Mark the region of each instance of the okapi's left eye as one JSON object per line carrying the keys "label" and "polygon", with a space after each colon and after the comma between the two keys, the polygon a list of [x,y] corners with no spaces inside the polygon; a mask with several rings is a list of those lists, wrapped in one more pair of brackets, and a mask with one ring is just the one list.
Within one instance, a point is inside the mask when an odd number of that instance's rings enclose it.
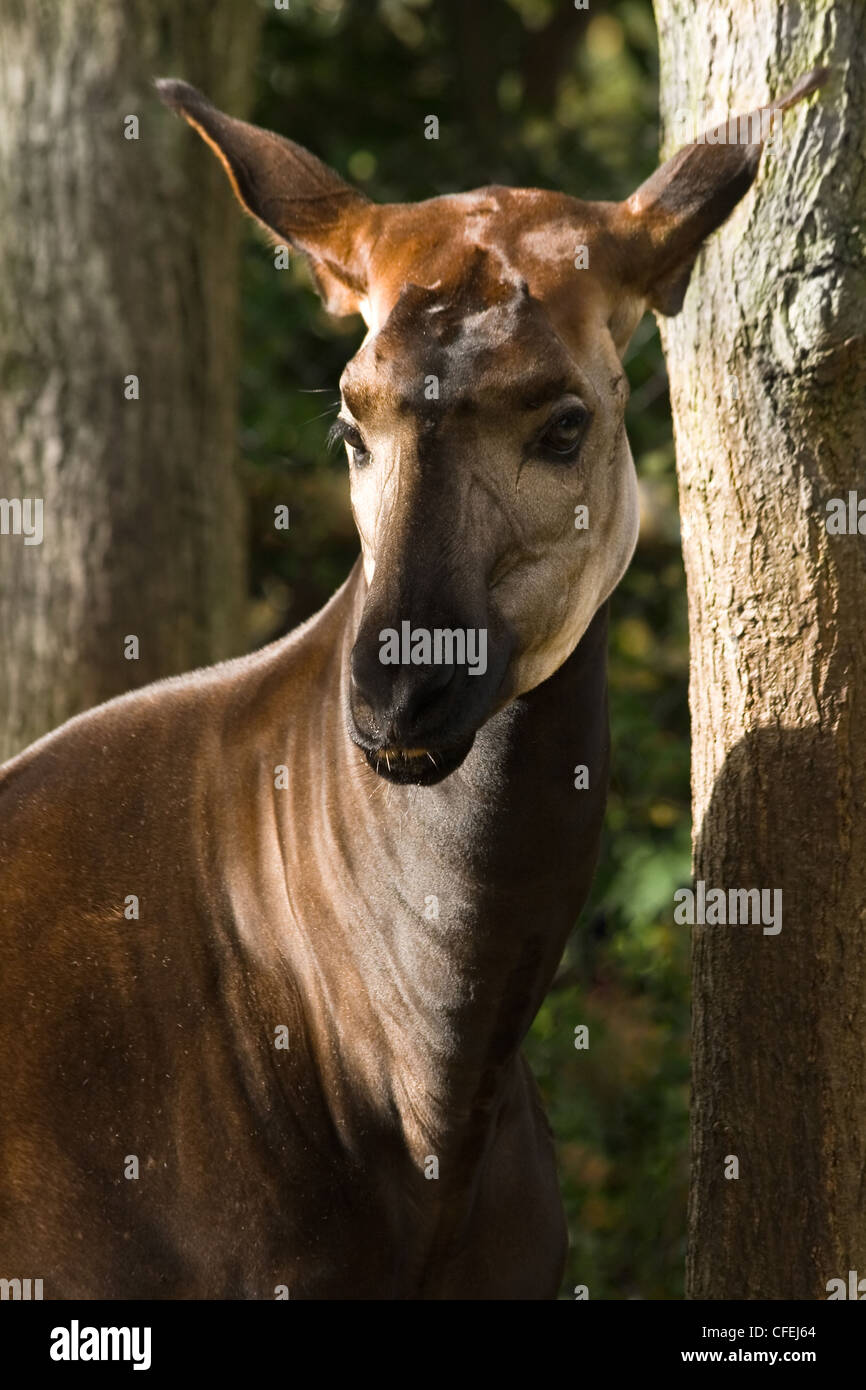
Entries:
{"label": "okapi's left eye", "polygon": [[589,411],[583,405],[571,405],[550,421],[539,438],[539,444],[544,453],[561,460],[567,460],[577,453],[589,419]]}

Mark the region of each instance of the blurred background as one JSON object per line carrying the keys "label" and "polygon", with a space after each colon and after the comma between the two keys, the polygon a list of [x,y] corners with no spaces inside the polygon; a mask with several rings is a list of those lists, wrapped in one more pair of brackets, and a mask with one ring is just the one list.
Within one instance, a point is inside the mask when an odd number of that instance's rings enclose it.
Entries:
{"label": "blurred background", "polygon": [[[225,109],[301,142],[376,200],[408,201],[494,182],[557,189],[588,199],[624,198],[655,168],[659,143],[656,34],[650,0],[593,0],[588,12],[558,0],[290,0],[99,0],[0,0],[0,496],[45,496],[47,534],[42,548],[0,547],[0,646],[3,656],[0,756],[8,756],[72,713],[137,684],[264,644],[312,614],[344,579],[357,554],[344,453],[326,449],[341,370],[364,336],[360,319],[328,319],[299,256],[278,272],[271,246],[233,204],[221,168],[186,126],[161,108],[149,84],[155,75],[186,77]],[[672,928],[672,892],[690,879],[686,605],[666,376],[654,319],[646,316],[626,357],[632,393],[626,420],[641,483],[642,531],[636,558],[612,601],[610,663],[613,770],[603,852],[591,899],[574,932],[557,980],[533,1027],[527,1049],[553,1125],[572,1242],[563,1296],[585,1283],[593,1299],[682,1298],[687,1174],[687,935]],[[141,660],[125,661],[124,636],[140,635]],[[289,507],[290,529],[274,529],[274,507]],[[575,1050],[575,1027],[589,1025],[589,1049]],[[439,140],[424,139],[425,117],[438,116]],[[138,396],[122,388],[134,373]]]}

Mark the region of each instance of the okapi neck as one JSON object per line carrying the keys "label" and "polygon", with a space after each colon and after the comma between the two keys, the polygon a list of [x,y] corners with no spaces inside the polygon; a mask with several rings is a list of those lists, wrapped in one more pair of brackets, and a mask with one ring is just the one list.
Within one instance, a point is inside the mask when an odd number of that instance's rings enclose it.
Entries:
{"label": "okapi neck", "polygon": [[[340,939],[307,974],[337,1046],[351,1049],[355,1022],[364,1035],[353,1063],[375,1090],[384,1075],[400,1106],[411,1095],[409,1129],[424,1115],[422,1145],[466,1116],[487,1112],[549,986],[589,889],[596,861],[607,787],[609,749],[606,692],[607,605],[603,606],[571,657],[551,678],[487,721],[463,767],[435,787],[396,786],[377,777],[348,737],[343,711],[353,624],[347,623],[339,654],[340,699],[329,700],[321,736],[334,741],[317,804],[323,853],[314,877],[328,864],[318,892],[343,903],[344,920],[331,929]],[[372,1001],[378,1021],[379,1040],[371,1044],[371,1029],[353,993],[360,981],[367,1015]],[[356,617],[363,595],[353,591],[359,575],[348,582],[347,606]],[[374,1059],[378,1048],[389,1055],[389,1066],[381,1069]],[[283,848],[283,862],[293,862],[292,851]],[[350,985],[333,978],[336,966]]]}

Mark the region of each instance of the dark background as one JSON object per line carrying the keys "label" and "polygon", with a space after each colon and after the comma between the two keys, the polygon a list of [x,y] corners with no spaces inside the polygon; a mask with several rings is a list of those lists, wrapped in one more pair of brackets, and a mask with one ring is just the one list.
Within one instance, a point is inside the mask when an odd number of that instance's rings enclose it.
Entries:
{"label": "dark background", "polygon": [[[672,1299],[682,1297],[687,1175],[687,936],[672,926],[672,892],[689,879],[689,760],[685,588],[679,545],[673,449],[665,373],[655,322],[646,316],[626,358],[632,393],[626,420],[641,483],[642,531],[637,555],[612,604],[610,668],[613,771],[602,858],[590,902],[577,924],[558,978],[532,1029],[527,1048],[554,1128],[571,1236],[565,1294],[585,1283],[592,1298]],[[264,18],[251,119],[303,143],[377,200],[408,201],[494,182],[559,189],[581,198],[625,198],[658,163],[657,42],[650,0],[593,1],[591,11],[577,15],[567,0],[379,0],[293,0],[287,13],[262,3]],[[343,450],[328,454],[325,437],[338,404],[338,375],[364,335],[360,319],[330,320],[321,308],[299,257],[277,273],[271,248],[249,223],[243,254],[242,450],[251,521],[251,593],[248,646],[279,635],[318,608],[345,576],[357,553]],[[291,508],[290,531],[274,531],[274,509],[279,502]],[[574,1029],[589,1025],[589,1050],[574,1050]],[[439,119],[439,140],[423,138],[428,114]]]}

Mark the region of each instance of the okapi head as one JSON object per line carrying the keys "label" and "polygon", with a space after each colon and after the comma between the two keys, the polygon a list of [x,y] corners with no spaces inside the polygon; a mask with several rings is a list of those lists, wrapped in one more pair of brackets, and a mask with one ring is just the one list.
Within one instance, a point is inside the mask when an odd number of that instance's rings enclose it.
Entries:
{"label": "okapi head", "polygon": [[[183,114],[221,158],[241,204],[271,232],[308,255],[323,301],[333,314],[362,313],[370,331],[341,377],[342,409],[334,431],[344,440],[350,465],[352,506],[361,541],[368,594],[352,652],[347,716],[350,735],[379,773],[397,782],[433,783],[459,767],[488,716],[550,677],[569,656],[630,563],[638,532],[637,482],[623,422],[628,389],[621,356],[645,309],[677,314],[701,244],[725,219],[755,178],[765,132],[758,112],[679,151],[623,203],[586,202],[555,192],[497,187],[410,204],[376,205],[292,141],[227,116],[183,81],[158,82],[163,101]],[[783,109],[820,84],[826,74],[818,71],[802,79],[774,108]]]}

